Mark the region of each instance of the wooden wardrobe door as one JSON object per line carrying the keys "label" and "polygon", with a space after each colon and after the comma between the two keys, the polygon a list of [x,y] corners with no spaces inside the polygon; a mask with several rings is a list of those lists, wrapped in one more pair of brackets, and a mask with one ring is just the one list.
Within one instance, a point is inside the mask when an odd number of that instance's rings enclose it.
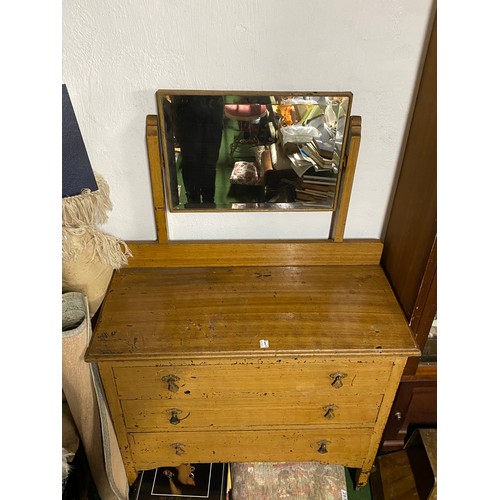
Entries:
{"label": "wooden wardrobe door", "polygon": [[[422,335],[422,331],[429,332],[436,310],[435,287],[431,284],[436,281],[437,227],[437,81],[436,19],[433,25],[426,56],[397,186],[384,240],[384,250],[380,261],[384,269],[421,349],[425,342],[427,334]],[[415,363],[411,371],[416,369]],[[427,309],[424,315],[425,305]]]}
{"label": "wooden wardrobe door", "polygon": [[[396,190],[384,240],[384,247],[381,262],[389,281],[402,308],[419,348],[423,350],[437,311],[437,97],[437,78],[436,19],[435,17],[430,37]],[[419,357],[408,360],[383,436],[380,451],[384,452],[397,450],[403,447],[409,429],[415,426],[432,426],[437,424],[437,363],[420,363]]]}

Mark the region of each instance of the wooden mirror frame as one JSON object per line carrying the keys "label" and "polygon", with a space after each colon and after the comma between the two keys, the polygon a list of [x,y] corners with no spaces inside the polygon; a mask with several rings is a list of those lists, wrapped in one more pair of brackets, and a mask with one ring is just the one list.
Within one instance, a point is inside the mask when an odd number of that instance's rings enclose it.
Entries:
{"label": "wooden mirror frame", "polygon": [[[156,93],[158,120],[158,132],[162,166],[165,172],[164,176],[167,206],[170,212],[199,211],[217,212],[252,211],[264,212],[269,211],[298,211],[302,212],[317,211],[335,212],[343,173],[343,161],[345,156],[353,99],[353,93],[348,91],[322,92],[315,91],[311,92],[283,91],[279,92],[259,91],[214,91],[159,89]],[[316,205],[297,200],[288,202],[273,202],[257,201],[251,202],[242,200],[208,207],[203,205],[189,208],[179,200],[178,186],[180,182],[176,164],[170,165],[173,155],[168,154],[171,146],[173,154],[173,144],[169,144],[166,124],[167,118],[165,114],[165,101],[169,102],[174,98],[182,98],[185,97],[218,97],[229,103],[234,99],[267,101],[276,96],[281,103],[281,99],[310,99],[320,107],[325,104],[317,104],[315,100],[328,99],[347,99],[347,105],[344,109],[346,121],[342,130],[342,141],[339,153],[338,172],[335,176],[337,180],[332,205],[322,204]],[[229,129],[225,117],[222,131],[224,137]],[[294,170],[290,162],[290,172]],[[228,153],[228,160],[232,153]],[[267,108],[272,107],[268,103]],[[277,174],[277,170],[271,169]]]}

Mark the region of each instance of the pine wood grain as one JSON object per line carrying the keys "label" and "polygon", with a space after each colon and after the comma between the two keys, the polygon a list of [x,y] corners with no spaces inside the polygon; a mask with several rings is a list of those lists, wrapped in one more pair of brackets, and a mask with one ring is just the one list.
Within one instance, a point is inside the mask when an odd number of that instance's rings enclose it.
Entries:
{"label": "pine wood grain", "polygon": [[[258,396],[264,399],[308,397],[313,393],[327,399],[364,394],[381,394],[389,378],[392,368],[392,361],[385,358],[355,358],[351,359],[337,358],[307,358],[302,356],[289,358],[268,358],[232,359],[225,362],[202,361],[179,364],[156,363],[148,366],[135,366],[116,364],[113,370],[118,396],[122,399],[159,399],[186,403],[193,399],[222,400],[229,398],[247,399]],[[172,393],[163,379],[173,374],[177,379],[178,390]],[[340,387],[332,387],[333,378],[329,375],[339,372],[345,374]]]}
{"label": "pine wood grain", "polygon": [[[307,425],[309,427],[361,427],[373,427],[380,407],[382,396],[369,394],[360,400],[359,396],[337,396],[332,394],[328,397],[316,394],[309,394],[306,398],[288,397],[268,397],[207,399],[173,400],[168,401],[158,400],[121,400],[125,423],[129,431],[141,431],[148,432],[161,430],[168,432],[182,430],[231,429],[265,428],[278,427],[287,428]],[[170,423],[174,411],[180,423]]]}
{"label": "pine wood grain", "polygon": [[354,178],[361,140],[361,116],[352,116],[350,122],[349,145],[347,153],[347,159],[342,176],[342,184],[340,196],[340,203],[336,211],[332,217],[332,226],[331,231],[335,242],[341,242],[343,241],[348,211]]}
{"label": "pine wood grain", "polygon": [[[161,433],[130,433],[132,454],[138,467],[148,469],[167,464],[177,465],[184,462],[202,463],[211,462],[296,461],[316,460],[326,463],[342,464],[349,467],[359,467],[365,457],[372,431],[366,428],[338,429],[326,428],[322,429],[282,430],[251,431],[211,432],[202,431]],[[327,452],[323,454],[318,452],[321,441],[329,441],[326,446]],[[175,443],[179,445],[184,452],[176,453]]]}
{"label": "pine wood grain", "polygon": [[[316,460],[360,468],[358,486],[366,483],[407,357],[419,352],[404,316],[380,265],[225,266],[211,265],[206,253],[207,266],[194,267],[195,254],[187,267],[139,267],[122,269],[114,274],[100,312],[85,360],[98,362],[129,481],[133,482],[138,470],[186,462],[275,461],[299,461]],[[173,408],[181,421],[176,425],[170,423]],[[334,418],[324,417],[330,407]],[[261,339],[269,342],[266,348],[261,347]]]}
{"label": "pine wood grain", "polygon": [[166,208],[162,170],[158,130],[157,115],[148,115],[146,123],[146,136],[149,164],[155,222],[157,238],[157,243],[166,243],[168,240],[168,233],[166,217]]}
{"label": "pine wood grain", "polygon": [[383,248],[383,244],[379,240],[372,239],[346,240],[341,244],[331,240],[313,241],[246,241],[174,242],[170,241],[166,244],[160,244],[153,242],[140,242],[128,241],[127,243],[133,255],[129,260],[128,267],[190,267],[211,266],[215,267],[230,266],[282,266],[353,265],[370,265],[379,264]]}
{"label": "pine wood grain", "polygon": [[[314,267],[164,268],[125,269],[114,274],[86,356],[86,360],[160,358],[167,352],[169,357],[230,356],[234,355],[265,356],[322,353],[353,355],[418,355],[419,351],[380,266],[319,266]],[[269,340],[269,349],[262,350],[259,343],[261,339]]]}

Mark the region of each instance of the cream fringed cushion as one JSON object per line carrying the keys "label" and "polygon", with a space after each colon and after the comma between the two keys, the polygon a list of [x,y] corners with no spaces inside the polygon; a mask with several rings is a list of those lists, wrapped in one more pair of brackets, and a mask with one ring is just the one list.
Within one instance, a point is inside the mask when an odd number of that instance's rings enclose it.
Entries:
{"label": "cream fringed cushion", "polygon": [[114,269],[118,269],[126,265],[131,254],[125,242],[100,230],[97,225],[107,221],[107,212],[111,210],[112,206],[109,196],[109,187],[105,181],[99,174],[95,175],[98,187],[97,191],[84,190],[80,195],[62,198],[62,292],[76,291],[85,294],[88,300],[91,318],[95,313],[103,300]]}
{"label": "cream fringed cushion", "polygon": [[84,250],[77,260],[71,261],[63,261],[62,266],[62,292],[68,292],[70,291],[83,293],[88,298],[90,315],[92,318],[99,308],[104,298],[113,273],[113,269],[110,265],[104,264],[99,259],[92,259],[92,253]]}

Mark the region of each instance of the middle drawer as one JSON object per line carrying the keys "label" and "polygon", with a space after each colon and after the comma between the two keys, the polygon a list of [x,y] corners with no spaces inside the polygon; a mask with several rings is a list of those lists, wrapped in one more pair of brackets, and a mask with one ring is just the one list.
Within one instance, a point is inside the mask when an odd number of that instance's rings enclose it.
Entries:
{"label": "middle drawer", "polygon": [[302,399],[276,398],[269,399],[265,397],[255,398],[222,399],[172,400],[121,400],[126,427],[131,430],[167,430],[182,429],[189,430],[205,428],[247,428],[263,426],[291,426],[295,425],[324,426],[329,423],[334,426],[350,424],[361,425],[373,425],[377,417],[382,399],[379,395],[368,394],[361,397],[340,396],[328,398],[312,395]]}

